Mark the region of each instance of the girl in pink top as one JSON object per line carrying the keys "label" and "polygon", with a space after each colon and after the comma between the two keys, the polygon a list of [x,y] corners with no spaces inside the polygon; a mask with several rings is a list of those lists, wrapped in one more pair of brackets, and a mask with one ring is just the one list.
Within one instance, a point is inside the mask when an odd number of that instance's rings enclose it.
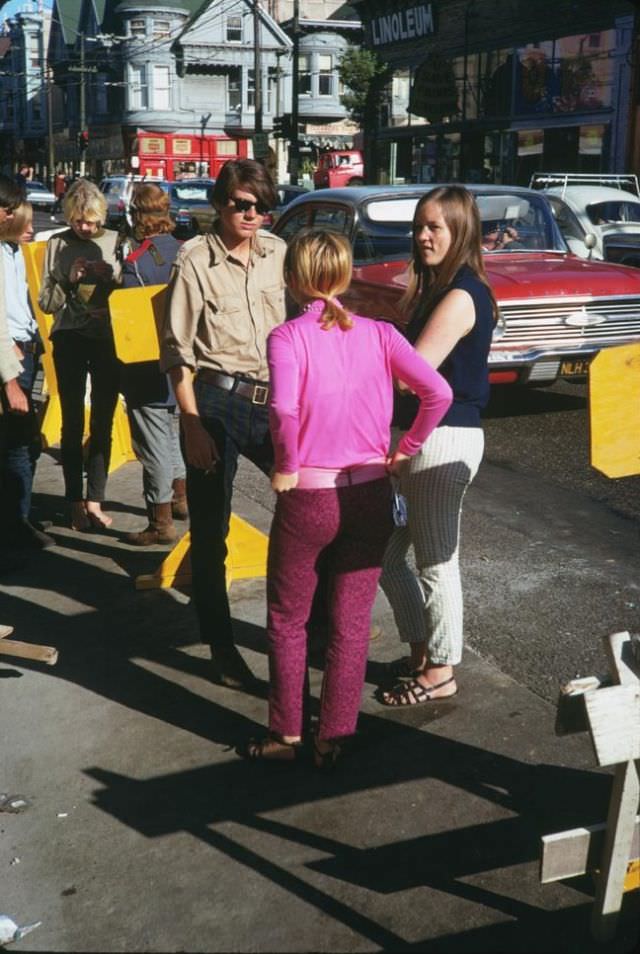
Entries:
{"label": "girl in pink top", "polygon": [[[347,313],[336,297],[349,287],[352,267],[350,246],[336,233],[319,231],[300,234],[292,240],[284,262],[290,292],[303,309],[299,317],[273,330],[267,342],[272,392],[269,419],[276,457],[272,485],[278,496],[269,545],[267,591],[270,671],[269,736],[249,744],[246,754],[255,759],[294,760],[301,750],[307,643],[306,626],[316,586],[318,557],[325,552],[329,569],[330,624],[318,728],[314,741],[314,760],[319,767],[333,765],[340,751],[340,741],[355,731],[366,666],[371,612],[386,544],[392,530],[390,473],[397,473],[403,461],[415,454],[451,404],[451,390],[442,377],[416,352],[393,326]],[[404,380],[420,399],[420,412],[393,455],[389,455],[394,376]]]}

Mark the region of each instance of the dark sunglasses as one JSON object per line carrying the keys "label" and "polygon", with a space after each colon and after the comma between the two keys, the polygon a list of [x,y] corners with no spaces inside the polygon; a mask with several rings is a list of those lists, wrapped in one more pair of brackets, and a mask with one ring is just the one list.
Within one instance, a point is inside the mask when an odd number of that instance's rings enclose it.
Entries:
{"label": "dark sunglasses", "polygon": [[234,207],[237,212],[246,213],[252,208],[255,208],[256,213],[259,215],[265,215],[270,211],[269,206],[260,200],[255,202],[249,200],[231,197],[229,201]]}

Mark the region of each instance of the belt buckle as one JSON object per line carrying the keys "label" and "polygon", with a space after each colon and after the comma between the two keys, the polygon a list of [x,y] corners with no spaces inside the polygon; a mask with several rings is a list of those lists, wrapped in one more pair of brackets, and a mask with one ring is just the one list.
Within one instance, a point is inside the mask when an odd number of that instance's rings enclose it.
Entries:
{"label": "belt buckle", "polygon": [[254,387],[252,398],[252,403],[256,405],[263,406],[267,404],[269,392],[268,386],[256,384]]}

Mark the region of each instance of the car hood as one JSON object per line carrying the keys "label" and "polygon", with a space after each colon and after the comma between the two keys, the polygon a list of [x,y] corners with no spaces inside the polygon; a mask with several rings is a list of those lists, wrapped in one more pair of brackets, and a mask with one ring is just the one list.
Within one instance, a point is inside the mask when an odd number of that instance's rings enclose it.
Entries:
{"label": "car hood", "polygon": [[[510,255],[502,253],[485,257],[485,265],[492,289],[498,301],[513,300],[585,296],[611,297],[613,287],[615,296],[626,295],[640,296],[640,270],[595,260],[590,261],[561,253],[549,253],[533,254],[521,253]],[[405,290],[407,282],[407,266],[405,262],[391,262],[354,268],[355,281],[397,288],[399,293]]]}

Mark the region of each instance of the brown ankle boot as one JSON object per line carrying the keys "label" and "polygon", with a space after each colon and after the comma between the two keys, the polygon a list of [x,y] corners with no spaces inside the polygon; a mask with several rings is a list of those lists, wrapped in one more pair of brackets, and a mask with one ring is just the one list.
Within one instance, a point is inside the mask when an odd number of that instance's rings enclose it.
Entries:
{"label": "brown ankle boot", "polygon": [[178,519],[184,519],[188,518],[188,510],[186,494],[186,480],[183,478],[177,478],[172,481],[172,486],[174,494],[171,504],[173,518]]}
{"label": "brown ankle boot", "polygon": [[170,501],[166,503],[149,505],[148,509],[149,515],[149,524],[143,531],[130,533],[125,535],[125,542],[137,546],[147,546],[159,544],[172,543],[177,539],[178,535],[172,519],[172,505]]}

